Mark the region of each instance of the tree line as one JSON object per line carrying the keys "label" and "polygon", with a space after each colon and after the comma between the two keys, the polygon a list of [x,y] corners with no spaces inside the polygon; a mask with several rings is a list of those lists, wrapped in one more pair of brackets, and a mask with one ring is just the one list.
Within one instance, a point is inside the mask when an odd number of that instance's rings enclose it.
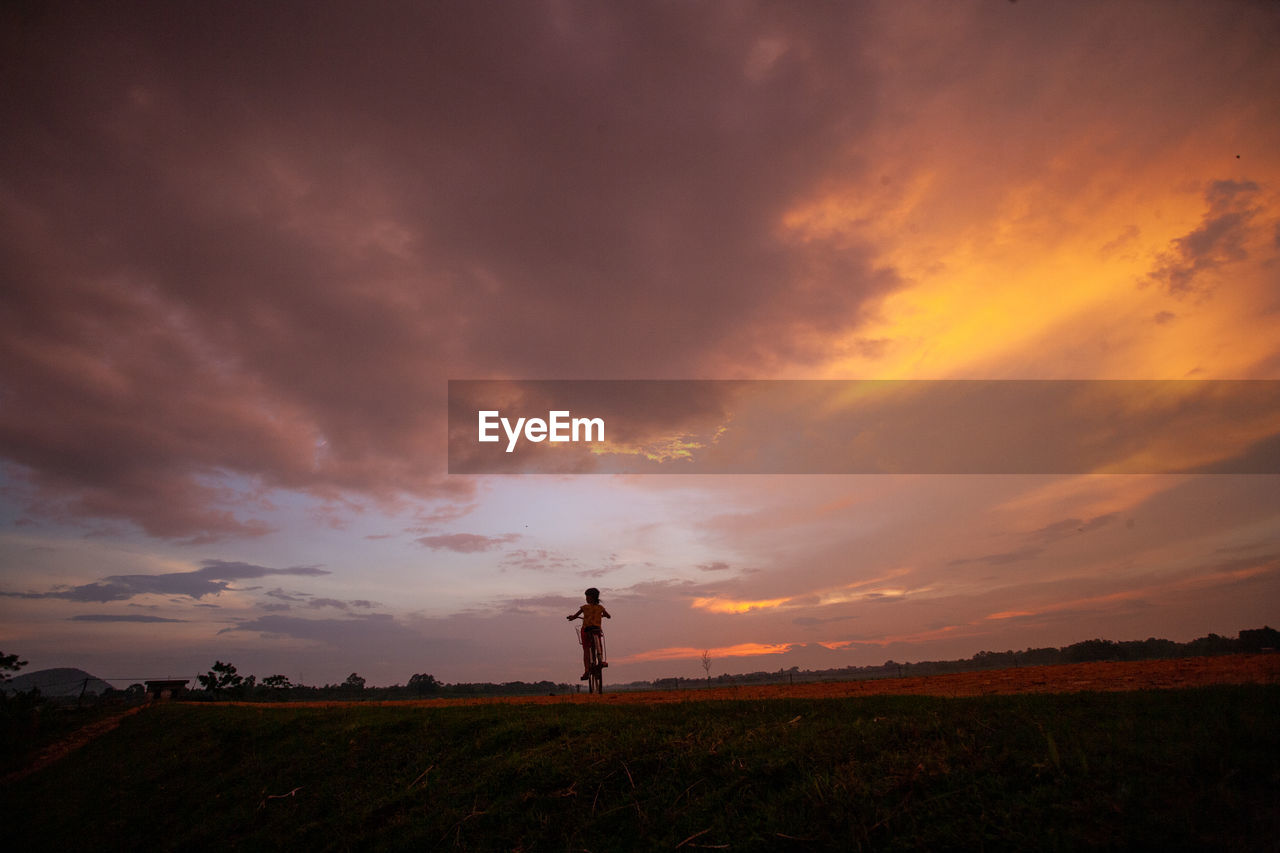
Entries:
{"label": "tree line", "polygon": [[233,664],[218,660],[207,673],[197,676],[197,689],[187,693],[184,698],[200,700],[315,701],[360,699],[383,700],[524,695],[552,695],[573,692],[576,686],[548,681],[528,682],[518,681],[499,683],[444,683],[427,673],[418,673],[411,676],[406,684],[386,687],[367,687],[367,680],[354,671],[342,683],[313,686],[293,683],[287,676],[277,674],[258,679],[253,675],[241,676]]}
{"label": "tree line", "polygon": [[[853,666],[816,670],[790,669],[710,676],[710,656],[704,652],[702,664],[707,673],[706,684],[740,684],[919,676],[1013,667],[1118,660],[1129,661],[1275,651],[1280,648],[1280,631],[1267,627],[1243,630],[1234,638],[1211,634],[1183,643],[1153,637],[1138,641],[1085,640],[1062,647],[1029,648],[1019,651],[981,651],[966,659],[898,663],[892,659],[879,666]],[[443,683],[428,673],[416,673],[403,685],[368,687],[366,679],[354,671],[341,683],[318,686],[296,684],[282,673],[259,678],[254,675],[241,675],[233,664],[218,660],[183,697],[196,700],[311,701],[362,699],[381,700],[565,694],[574,692],[580,685],[547,681],[477,682]],[[685,678],[662,678],[651,681],[638,681],[620,686],[632,689],[681,687],[704,680]],[[16,655],[0,653],[0,684],[28,663]],[[121,690],[110,689],[100,699],[141,700],[146,690],[140,683]],[[0,691],[0,707],[11,704]]]}
{"label": "tree line", "polygon": [[[716,685],[841,680],[946,674],[988,669],[1002,669],[1029,666],[1106,661],[1130,661],[1262,652],[1280,650],[1280,631],[1267,627],[1243,630],[1234,638],[1211,634],[1183,643],[1151,637],[1145,640],[1125,641],[1091,639],[1060,647],[1029,648],[1019,651],[981,651],[969,658],[905,663],[889,660],[880,665],[803,670],[798,667],[780,670],[710,676],[708,659],[702,665],[708,670],[707,683]],[[703,679],[669,678],[646,682],[635,682],[625,686],[638,688],[648,685],[663,688],[692,684]]]}

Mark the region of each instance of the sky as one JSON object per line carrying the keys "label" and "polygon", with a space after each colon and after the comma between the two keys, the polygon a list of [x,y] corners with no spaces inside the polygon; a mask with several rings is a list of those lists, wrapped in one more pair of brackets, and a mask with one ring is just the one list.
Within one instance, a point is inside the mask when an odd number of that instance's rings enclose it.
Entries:
{"label": "sky", "polygon": [[[310,684],[339,683],[353,670],[377,686],[429,672],[444,681],[576,681],[579,652],[568,621],[588,585],[602,590],[612,681],[701,675],[704,650],[715,674],[936,659],[1102,638],[1179,640],[1280,623],[1280,490],[1277,476],[1140,473],[695,475],[449,474],[448,380],[826,379],[831,380],[1280,380],[1280,7],[1271,2],[549,3],[3,4],[0,27],[0,648],[41,668],[72,665],[120,682],[204,673],[216,660]],[[1191,437],[1212,458],[1224,436],[1206,427]],[[1274,419],[1235,439],[1237,447],[1280,431]]]}

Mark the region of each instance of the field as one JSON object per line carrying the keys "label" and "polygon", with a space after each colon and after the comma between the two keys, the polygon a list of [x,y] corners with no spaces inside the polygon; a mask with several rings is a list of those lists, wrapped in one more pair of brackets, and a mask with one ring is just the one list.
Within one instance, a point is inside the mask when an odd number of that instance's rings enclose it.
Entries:
{"label": "field", "polygon": [[[314,707],[178,703],[149,708],[39,771],[5,785],[3,823],[10,849],[118,848],[288,850],[447,849],[502,850],[815,850],[1076,849],[1280,850],[1280,693],[1274,655],[1121,665],[1093,664],[885,681],[772,688],[767,699],[750,693],[616,694],[477,703],[355,703]],[[1132,667],[1188,685],[1213,680],[1209,660],[1219,660],[1219,681],[1252,682],[1144,690]],[[810,690],[870,690],[924,694],[811,697]],[[1039,679],[1039,693],[1009,692],[1009,684]]]}

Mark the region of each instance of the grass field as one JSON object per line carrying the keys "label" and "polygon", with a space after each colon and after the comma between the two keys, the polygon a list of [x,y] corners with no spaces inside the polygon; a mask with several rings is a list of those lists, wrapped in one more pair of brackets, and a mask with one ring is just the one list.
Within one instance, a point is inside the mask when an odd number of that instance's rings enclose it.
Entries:
{"label": "grass field", "polygon": [[690,702],[660,705],[489,705],[437,708],[353,705],[333,708],[265,708],[173,704],[147,709],[72,755],[3,789],[5,839],[10,849],[136,849],[158,842],[160,849],[329,850],[413,849],[546,850],[1087,849],[1280,850],[1280,685],[1130,692],[952,698],[889,696],[847,699]]}

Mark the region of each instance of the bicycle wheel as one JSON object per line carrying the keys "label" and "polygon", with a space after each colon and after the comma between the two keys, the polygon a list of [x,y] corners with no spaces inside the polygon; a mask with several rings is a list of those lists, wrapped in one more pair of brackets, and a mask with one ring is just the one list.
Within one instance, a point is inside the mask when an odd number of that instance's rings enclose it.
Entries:
{"label": "bicycle wheel", "polygon": [[603,675],[601,642],[599,634],[593,634],[590,639],[591,665],[589,672],[589,693],[603,694]]}

